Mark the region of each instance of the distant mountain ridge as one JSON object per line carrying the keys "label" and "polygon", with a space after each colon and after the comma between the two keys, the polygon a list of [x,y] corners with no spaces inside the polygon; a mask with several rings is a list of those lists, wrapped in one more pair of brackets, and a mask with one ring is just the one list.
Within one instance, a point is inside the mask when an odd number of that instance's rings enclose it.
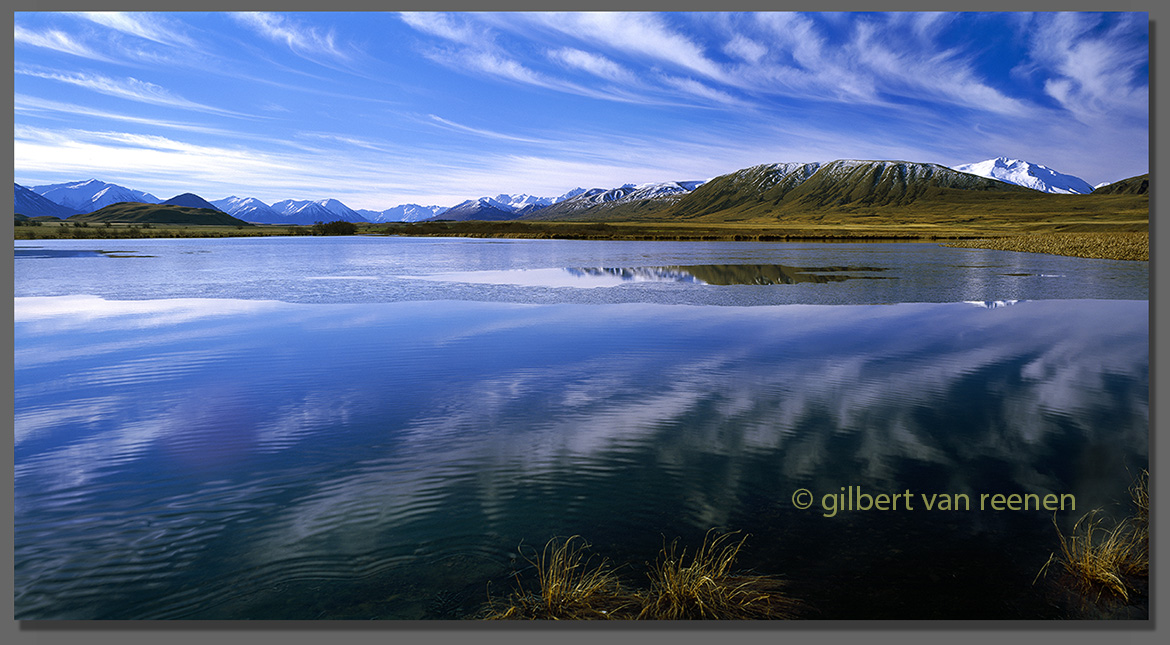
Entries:
{"label": "distant mountain ridge", "polygon": [[266,204],[255,198],[242,198],[231,196],[220,200],[216,200],[211,203],[221,210],[233,216],[246,221],[256,223],[272,223],[280,220],[281,215]]}
{"label": "distant mountain ridge", "polygon": [[100,181],[95,179],[31,187],[33,191],[54,202],[81,213],[89,213],[109,205],[121,202],[159,203],[161,200],[151,194]]}
{"label": "distant mountain ridge", "polygon": [[595,188],[581,191],[577,194],[546,207],[522,211],[520,215],[526,219],[552,220],[562,218],[571,218],[586,213],[595,215],[619,209],[623,212],[632,215],[637,211],[659,208],[690,193],[703,184],[702,180],[696,181],[677,181],[641,184],[628,184],[612,189]]}
{"label": "distant mountain ridge", "polygon": [[[614,188],[576,188],[555,198],[503,193],[464,201],[451,208],[405,204],[382,210],[353,210],[337,199],[285,200],[269,205],[255,198],[234,196],[210,202],[188,192],[167,201],[183,205],[218,209],[241,220],[254,223],[304,225],[340,219],[351,222],[409,222],[431,220],[581,220],[585,221],[650,220],[753,221],[834,219],[864,211],[961,203],[977,210],[978,195],[1099,194],[1148,195],[1148,174],[1100,186],[1094,192],[1086,182],[1037,164],[1003,157],[949,168],[937,164],[883,160],[839,160],[828,162],[788,162],[761,164],[702,181],[678,181],[624,185]],[[157,204],[160,200],[149,194],[94,179],[27,188],[14,183],[14,212],[29,215],[24,211],[61,217],[94,211],[97,204],[113,200]]]}
{"label": "distant mountain ridge", "polygon": [[380,211],[376,211],[365,209],[358,209],[357,212],[371,222],[377,223],[392,222],[416,222],[436,217],[449,209],[447,207],[435,206],[423,206],[416,204],[404,204]]}
{"label": "distant mountain ridge", "polygon": [[1093,192],[1093,187],[1078,177],[1058,172],[1045,166],[1007,157],[1000,157],[993,159],[951,167],[956,170],[995,179],[1049,193],[1086,194]]}

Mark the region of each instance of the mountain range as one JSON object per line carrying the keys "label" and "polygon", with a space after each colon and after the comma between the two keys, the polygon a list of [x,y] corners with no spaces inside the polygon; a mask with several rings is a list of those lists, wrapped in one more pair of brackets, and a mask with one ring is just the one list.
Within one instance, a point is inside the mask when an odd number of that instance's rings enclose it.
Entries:
{"label": "mountain range", "polygon": [[[867,208],[902,207],[922,201],[955,199],[958,190],[966,200],[973,194],[1028,193],[1056,193],[1082,196],[1095,190],[1081,179],[1029,162],[1002,157],[949,168],[935,164],[894,161],[837,160],[832,162],[776,163],[754,166],[703,181],[678,181],[625,185],[615,188],[577,188],[557,197],[501,194],[468,200],[450,208],[404,204],[380,211],[352,209],[337,199],[279,201],[270,206],[255,198],[233,196],[210,202],[188,192],[170,199],[165,204],[216,210],[251,223],[307,225],[322,221],[379,222],[440,220],[590,220],[657,219],[688,220],[733,217],[737,220],[782,217],[790,213],[843,212]],[[93,179],[27,188],[14,183],[14,212],[28,216],[66,217],[91,212],[118,202],[160,203],[159,199],[147,193]],[[1126,180],[1097,188],[1096,194],[1139,194],[1148,188],[1148,174],[1145,183]]]}

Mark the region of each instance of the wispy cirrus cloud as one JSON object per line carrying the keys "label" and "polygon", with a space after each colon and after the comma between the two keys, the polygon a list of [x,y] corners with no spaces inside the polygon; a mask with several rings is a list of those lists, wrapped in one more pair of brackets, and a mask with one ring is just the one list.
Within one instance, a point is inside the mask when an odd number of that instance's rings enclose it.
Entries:
{"label": "wispy cirrus cloud", "polygon": [[340,60],[348,60],[351,56],[338,45],[335,33],[331,30],[325,31],[305,25],[281,15],[265,12],[243,12],[230,14],[233,18],[270,40],[287,45],[292,51],[303,57],[308,58],[321,54]]}
{"label": "wispy cirrus cloud", "polygon": [[566,35],[598,46],[649,59],[658,63],[681,68],[714,80],[725,81],[728,77],[726,70],[708,57],[703,46],[688,36],[672,29],[658,14],[594,12],[564,14],[533,14],[534,19],[543,25]]}
{"label": "wispy cirrus cloud", "polygon": [[143,117],[113,112],[75,103],[69,103],[49,100],[21,94],[14,94],[14,113],[33,113],[69,121],[75,120],[79,115],[158,128],[163,128],[210,134],[229,136],[240,138],[248,135],[237,130],[231,130],[192,123],[174,121],[150,117]]}
{"label": "wispy cirrus cloud", "polygon": [[468,45],[482,45],[490,41],[491,37],[487,30],[475,27],[470,21],[459,19],[449,14],[437,13],[409,12],[403,12],[399,15],[403,22],[416,30],[443,38],[447,40]]}
{"label": "wispy cirrus cloud", "polygon": [[163,17],[150,13],[133,13],[110,11],[100,12],[81,12],[76,15],[89,21],[123,33],[165,45],[189,47],[196,45],[194,41]]}
{"label": "wispy cirrus cloud", "polygon": [[557,144],[558,142],[552,140],[518,136],[490,130],[480,128],[476,128],[457,123],[432,114],[428,116],[431,121],[439,126],[458,131],[474,134],[485,138],[536,144]]}
{"label": "wispy cirrus cloud", "polygon": [[34,31],[14,24],[14,44],[38,47],[97,61],[111,62],[112,59],[103,54],[98,52],[72,35],[60,30],[52,29],[41,31]]}
{"label": "wispy cirrus cloud", "polygon": [[244,117],[245,115],[192,101],[180,96],[161,86],[131,77],[121,78],[113,78],[99,74],[62,72],[27,68],[18,68],[13,71],[17,74],[56,81],[79,87],[110,96],[153,105],[192,110],[203,112]]}
{"label": "wispy cirrus cloud", "polygon": [[629,69],[603,56],[578,49],[565,47],[548,52],[550,58],[563,64],[586,72],[603,79],[626,85],[634,84],[637,80],[636,75]]}
{"label": "wispy cirrus cloud", "polygon": [[[1036,107],[1009,96],[989,85],[972,70],[967,54],[959,48],[940,47],[932,41],[908,48],[898,29],[891,30],[877,24],[862,22],[857,25],[854,36],[847,50],[853,60],[864,61],[857,69],[873,79],[877,88],[885,95],[912,98],[917,101],[931,100],[963,107],[1002,114],[1023,115]],[[928,40],[931,24],[911,24],[911,31]]]}
{"label": "wispy cirrus cloud", "polygon": [[[532,50],[545,52],[545,56],[522,59],[513,54],[513,48],[499,44],[501,35],[490,27],[500,25],[497,19],[487,15],[453,16],[442,14],[402,14],[402,21],[417,31],[444,39],[450,46],[427,49],[423,54],[430,60],[466,74],[484,75],[552,91],[623,103],[662,105],[692,103],[696,97],[711,101],[717,93],[696,91],[702,84],[684,81],[661,83],[653,87],[641,82],[634,71],[601,54],[570,47]],[[521,14],[521,25],[528,19],[536,28],[547,29],[549,24],[556,24],[558,33],[568,27],[555,21],[546,21],[542,14],[533,15]],[[608,86],[598,86],[586,80],[567,77],[557,73],[567,71],[580,72],[609,81]],[[513,28],[513,24],[503,23],[506,27]]]}
{"label": "wispy cirrus cloud", "polygon": [[1094,125],[1104,120],[1120,118],[1148,119],[1149,99],[1148,70],[1148,48],[1131,36],[1147,28],[1140,20],[1145,14],[1131,15],[1105,28],[1101,16],[1076,13],[1061,13],[1036,17],[1030,51],[1031,61],[1020,68],[1031,74],[1042,76],[1046,93],[1083,123]]}

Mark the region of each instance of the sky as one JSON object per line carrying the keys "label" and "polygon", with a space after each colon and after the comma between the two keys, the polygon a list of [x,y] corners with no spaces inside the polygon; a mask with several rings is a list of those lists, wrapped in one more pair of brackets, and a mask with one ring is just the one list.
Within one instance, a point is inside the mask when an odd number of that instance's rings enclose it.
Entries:
{"label": "sky", "polygon": [[14,181],[27,187],[95,178],[167,198],[191,191],[211,201],[233,195],[264,201],[338,199],[354,209],[382,210],[406,203],[446,206],[500,193],[556,197],[574,188],[704,179],[762,163],[876,159],[957,165],[1005,156],[1044,165],[1096,185],[1149,172],[1149,15],[1145,13],[366,13],[85,13],[14,12]]}

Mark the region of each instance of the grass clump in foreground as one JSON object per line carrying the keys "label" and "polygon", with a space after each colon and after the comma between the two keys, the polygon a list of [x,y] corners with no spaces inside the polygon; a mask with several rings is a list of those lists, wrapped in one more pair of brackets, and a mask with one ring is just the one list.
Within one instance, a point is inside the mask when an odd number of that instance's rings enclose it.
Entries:
{"label": "grass clump in foreground", "polygon": [[700,548],[687,560],[687,550],[679,551],[677,539],[660,552],[660,559],[650,571],[650,590],[633,590],[626,588],[606,559],[591,567],[592,556],[583,554],[589,545],[576,535],[562,541],[555,537],[548,542],[539,557],[524,558],[537,569],[539,588],[536,592],[519,589],[503,601],[490,601],[484,618],[491,620],[516,619],[544,620],[635,619],[774,619],[793,618],[799,602],[781,593],[782,582],[774,577],[732,572],[732,566],[747,537],[732,542],[733,533],[714,536],[710,530]]}
{"label": "grass clump in foreground", "polygon": [[605,558],[591,568],[592,557],[583,555],[589,546],[580,536],[573,536],[562,541],[555,537],[547,543],[539,556],[524,558],[538,570],[539,588],[537,593],[517,589],[501,607],[492,602],[486,618],[490,620],[520,619],[567,620],[609,619],[630,617],[631,612],[636,612],[637,596],[623,590],[619,579]]}
{"label": "grass clump in foreground", "polygon": [[732,540],[733,533],[714,536],[710,530],[688,562],[685,548],[679,553],[677,540],[663,550],[651,574],[651,589],[639,618],[676,620],[681,619],[769,619],[794,617],[797,602],[781,593],[782,581],[769,576],[733,573],[732,566],[746,539]]}
{"label": "grass clump in foreground", "polygon": [[1099,515],[1100,509],[1093,510],[1080,518],[1067,538],[1056,526],[1060,544],[1060,551],[1051,555],[1038,574],[1037,578],[1045,574],[1049,566],[1055,563],[1063,569],[1063,581],[1074,589],[1084,594],[1095,593],[1098,600],[1106,592],[1126,602],[1137,589],[1133,579],[1148,577],[1149,558],[1148,539],[1148,471],[1144,471],[1130,490],[1131,498],[1137,509],[1137,515],[1122,520],[1109,528]]}

